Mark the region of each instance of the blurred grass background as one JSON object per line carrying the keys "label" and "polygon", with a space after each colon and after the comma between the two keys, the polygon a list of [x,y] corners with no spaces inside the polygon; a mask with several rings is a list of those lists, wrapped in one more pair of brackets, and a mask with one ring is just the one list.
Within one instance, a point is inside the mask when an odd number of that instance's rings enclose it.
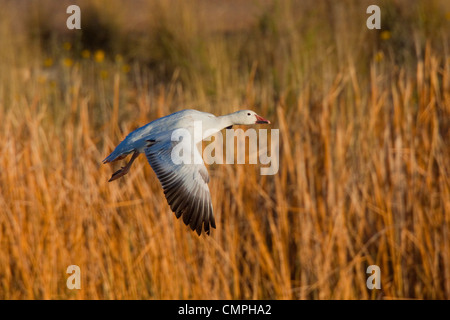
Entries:
{"label": "blurred grass background", "polygon": [[[3,1],[0,20],[0,299],[450,299],[450,3],[446,1],[307,1],[246,0],[137,1]],[[139,157],[128,176],[114,183],[107,182],[115,168],[100,163],[128,132],[159,117],[187,107],[221,115],[242,108],[252,108],[280,129],[280,172],[274,176],[260,176],[258,166],[238,165],[210,166],[212,199],[218,228],[208,237],[198,237],[171,213],[156,178],[144,157]],[[80,5],[82,30],[66,29],[66,7],[71,4]],[[381,30],[366,29],[366,8],[373,3],[381,7]],[[81,291],[66,288],[66,267],[73,264],[81,266]],[[373,263],[381,267],[381,290],[366,289],[366,268]]]}

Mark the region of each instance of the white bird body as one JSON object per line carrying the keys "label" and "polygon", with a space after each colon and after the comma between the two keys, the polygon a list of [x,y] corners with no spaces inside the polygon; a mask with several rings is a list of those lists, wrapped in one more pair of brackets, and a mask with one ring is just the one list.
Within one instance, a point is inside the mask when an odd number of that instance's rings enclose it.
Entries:
{"label": "white bird body", "polygon": [[[131,160],[126,166],[114,173],[110,182],[128,173],[132,163],[140,153],[145,153],[149,162],[161,183],[170,206],[177,217],[183,216],[183,221],[200,235],[204,225],[205,232],[209,235],[209,226],[215,227],[211,199],[208,186],[209,176],[203,162],[190,164],[175,164],[171,158],[171,151],[173,147],[172,134],[175,129],[186,129],[195,141],[182,141],[178,143],[191,143],[198,144],[205,138],[225,128],[233,125],[263,123],[271,123],[250,110],[243,110],[227,115],[217,117],[212,114],[195,110],[183,110],[155,120],[135,130],[128,135],[102,163],[108,163],[125,158],[128,154],[133,153]],[[194,132],[194,125],[198,120],[202,124],[202,134],[197,136]],[[193,148],[193,156],[202,158],[197,148]]]}

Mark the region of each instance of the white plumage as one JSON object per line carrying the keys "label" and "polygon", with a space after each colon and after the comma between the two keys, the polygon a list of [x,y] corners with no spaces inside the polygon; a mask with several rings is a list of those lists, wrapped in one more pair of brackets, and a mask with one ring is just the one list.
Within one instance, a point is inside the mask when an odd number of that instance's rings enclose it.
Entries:
{"label": "white plumage", "polygon": [[[210,227],[216,228],[210,194],[208,186],[209,176],[206,168],[202,160],[198,163],[194,162],[189,164],[183,163],[177,164],[172,160],[171,155],[174,144],[171,138],[174,130],[181,129],[188,130],[195,146],[205,138],[225,128],[235,125],[247,125],[270,122],[250,110],[243,110],[226,115],[217,117],[212,114],[195,110],[183,110],[150,122],[146,125],[135,130],[128,135],[102,163],[107,163],[122,159],[132,153],[132,157],[126,166],[115,172],[109,181],[113,181],[128,173],[132,163],[140,153],[144,153],[161,184],[168,202],[177,218],[183,217],[183,222],[200,235],[203,228],[207,235],[210,231]],[[202,135],[194,134],[194,125],[195,121],[201,121]],[[197,148],[185,148],[192,151],[191,158],[202,159]],[[192,141],[182,140],[176,143],[192,143]]]}

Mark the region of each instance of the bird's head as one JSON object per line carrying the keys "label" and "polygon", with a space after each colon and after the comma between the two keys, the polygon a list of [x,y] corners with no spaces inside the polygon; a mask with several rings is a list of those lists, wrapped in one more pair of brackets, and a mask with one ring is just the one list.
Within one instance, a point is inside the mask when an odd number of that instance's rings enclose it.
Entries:
{"label": "bird's head", "polygon": [[251,110],[242,110],[234,113],[233,116],[234,124],[239,125],[243,125],[262,124],[270,124],[270,121],[265,119],[257,114],[257,113]]}

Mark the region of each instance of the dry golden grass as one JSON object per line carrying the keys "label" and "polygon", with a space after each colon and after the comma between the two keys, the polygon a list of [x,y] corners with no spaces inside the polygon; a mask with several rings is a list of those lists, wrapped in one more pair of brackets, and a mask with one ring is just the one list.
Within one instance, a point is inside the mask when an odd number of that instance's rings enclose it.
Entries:
{"label": "dry golden grass", "polygon": [[[213,20],[204,1],[182,2],[151,2],[151,10],[141,12],[151,29],[121,56],[114,56],[126,42],[123,35],[112,49],[82,48],[79,40],[41,42],[43,38],[30,36],[20,23],[24,17],[11,1],[0,19],[0,299],[347,299],[450,298],[450,69],[448,20],[428,31],[430,17],[449,8],[435,1],[436,11],[423,11],[423,1],[417,6],[425,25],[404,19],[409,3],[381,8],[395,18],[387,35],[365,29],[365,2],[284,2],[250,6],[248,2],[234,1],[234,6],[244,5],[252,13],[239,20],[240,24],[227,23],[232,8],[222,8]],[[273,122],[272,128],[280,129],[280,170],[276,176],[261,176],[257,165],[219,165],[210,167],[212,199],[218,228],[208,237],[198,237],[171,213],[156,177],[143,156],[138,159],[127,176],[113,183],[107,182],[115,168],[100,163],[128,132],[156,118],[187,107],[222,115],[241,107],[250,107]],[[382,290],[366,289],[366,268],[373,264],[380,265]],[[68,290],[66,268],[73,264],[81,267],[81,290]],[[127,11],[118,10],[125,2],[115,1],[104,14],[114,15],[127,31]],[[407,37],[395,20],[410,28],[412,37]],[[99,0],[88,8],[105,4]]]}

